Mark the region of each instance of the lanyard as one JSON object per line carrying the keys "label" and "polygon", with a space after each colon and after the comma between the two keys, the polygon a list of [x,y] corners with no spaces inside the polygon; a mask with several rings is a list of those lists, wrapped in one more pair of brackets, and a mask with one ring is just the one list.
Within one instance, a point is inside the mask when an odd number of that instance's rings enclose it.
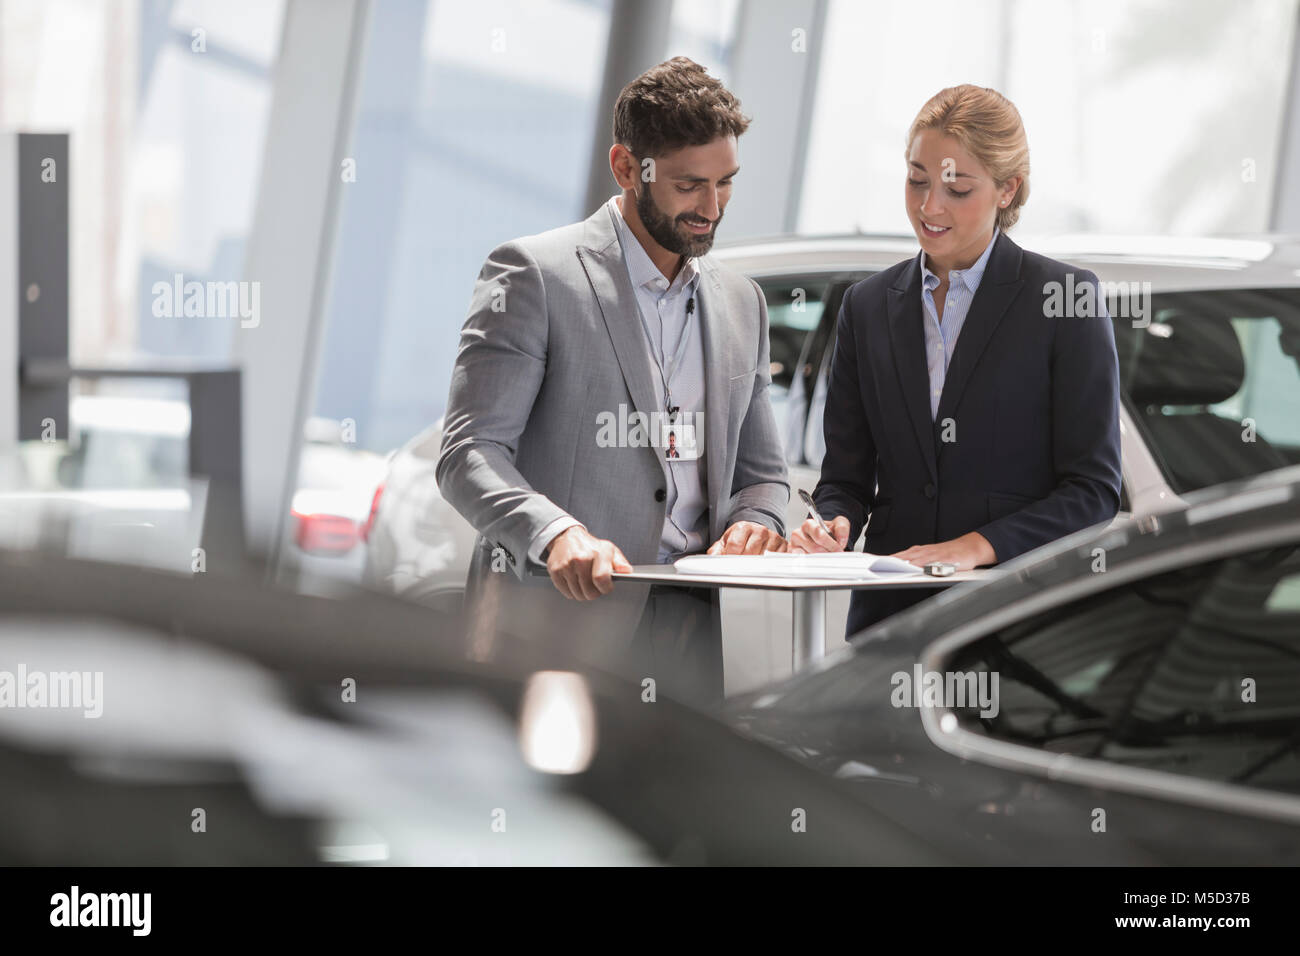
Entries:
{"label": "lanyard", "polygon": [[[637,296],[638,314],[640,318],[650,346],[651,357],[659,374],[664,391],[666,409],[669,415],[669,422],[674,421],[678,410],[672,402],[670,381],[682,358],[689,343],[692,321],[695,308],[695,294],[691,292],[686,305],[686,320],[682,327],[675,351],[665,371],[665,363],[668,359],[663,341],[664,329],[663,316],[656,310],[659,321],[659,333],[658,354],[655,350],[654,337]],[[692,283],[696,283],[697,279],[691,279]]]}

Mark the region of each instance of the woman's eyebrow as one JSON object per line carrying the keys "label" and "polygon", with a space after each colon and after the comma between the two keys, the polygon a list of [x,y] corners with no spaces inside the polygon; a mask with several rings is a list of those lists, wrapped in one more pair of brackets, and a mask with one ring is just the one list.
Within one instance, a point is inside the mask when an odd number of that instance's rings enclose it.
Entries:
{"label": "woman's eyebrow", "polygon": [[[957,178],[962,178],[977,179],[978,177],[972,174],[961,172],[954,172],[953,175]],[[913,160],[908,163],[923,172],[927,172],[923,164],[917,161]]]}

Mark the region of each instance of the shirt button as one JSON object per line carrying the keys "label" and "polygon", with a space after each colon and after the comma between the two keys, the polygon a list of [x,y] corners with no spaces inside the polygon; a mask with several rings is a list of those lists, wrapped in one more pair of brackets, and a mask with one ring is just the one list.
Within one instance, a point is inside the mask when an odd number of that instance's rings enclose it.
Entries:
{"label": "shirt button", "polygon": [[665,489],[656,489],[654,496],[656,502],[664,502],[666,499],[666,493]]}
{"label": "shirt button", "polygon": [[933,483],[927,483],[924,488],[924,493],[927,498],[932,499],[935,497],[937,489]]}

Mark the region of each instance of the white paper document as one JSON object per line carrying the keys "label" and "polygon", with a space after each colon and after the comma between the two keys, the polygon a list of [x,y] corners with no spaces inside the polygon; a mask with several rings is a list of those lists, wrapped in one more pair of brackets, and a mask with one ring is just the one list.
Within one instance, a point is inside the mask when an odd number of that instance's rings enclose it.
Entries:
{"label": "white paper document", "polygon": [[756,577],[837,578],[869,578],[923,573],[921,568],[899,558],[853,551],[810,554],[769,552],[758,555],[690,555],[674,561],[674,567],[682,573],[729,575]]}

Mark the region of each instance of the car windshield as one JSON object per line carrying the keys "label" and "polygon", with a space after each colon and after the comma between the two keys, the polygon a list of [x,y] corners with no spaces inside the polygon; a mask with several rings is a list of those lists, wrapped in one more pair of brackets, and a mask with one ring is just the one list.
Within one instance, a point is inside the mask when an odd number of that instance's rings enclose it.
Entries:
{"label": "car windshield", "polygon": [[1155,294],[1146,320],[1115,317],[1123,394],[1135,421],[1174,491],[1182,493],[1300,463],[1300,289],[1259,289]]}

